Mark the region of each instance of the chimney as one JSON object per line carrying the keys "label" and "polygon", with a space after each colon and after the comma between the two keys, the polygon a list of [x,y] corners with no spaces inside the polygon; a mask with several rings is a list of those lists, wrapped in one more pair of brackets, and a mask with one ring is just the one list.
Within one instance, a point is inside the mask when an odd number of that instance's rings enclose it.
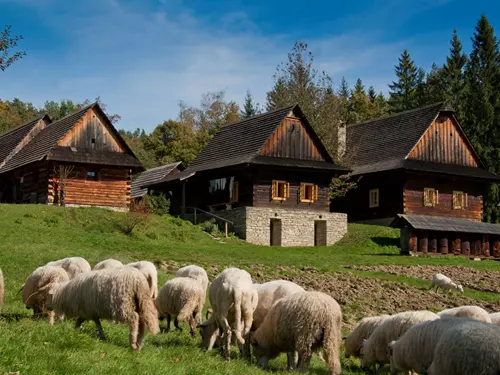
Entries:
{"label": "chimney", "polygon": [[345,154],[346,150],[346,125],[344,121],[341,121],[338,127],[338,131],[337,150],[337,157],[339,161],[342,160]]}

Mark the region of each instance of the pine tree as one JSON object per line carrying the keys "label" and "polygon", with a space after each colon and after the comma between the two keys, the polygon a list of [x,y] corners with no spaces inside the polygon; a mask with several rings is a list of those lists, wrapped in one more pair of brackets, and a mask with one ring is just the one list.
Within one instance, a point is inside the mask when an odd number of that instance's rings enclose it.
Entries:
{"label": "pine tree", "polygon": [[442,72],[445,89],[445,93],[444,94],[447,101],[454,106],[457,111],[459,108],[459,101],[464,92],[465,82],[464,72],[467,61],[467,57],[462,50],[462,44],[457,33],[456,28],[453,32],[451,43],[450,54],[447,58]]}
{"label": "pine tree", "polygon": [[368,96],[370,101],[373,103],[375,102],[377,95],[377,94],[374,87],[372,86],[370,86],[368,92]]}
{"label": "pine tree", "polygon": [[347,81],[345,77],[342,77],[339,87],[338,91],[338,95],[344,98],[348,98],[349,96],[349,86]]}
{"label": "pine tree", "polygon": [[261,113],[261,111],[258,103],[255,103],[253,99],[250,91],[248,90],[245,97],[244,102],[243,109],[241,112],[241,117],[244,118],[248,118],[256,115]]}
{"label": "pine tree", "polygon": [[410,56],[406,48],[399,59],[399,64],[395,67],[395,71],[398,81],[389,85],[390,90],[390,98],[389,103],[393,112],[398,112],[418,107],[418,102],[417,89],[422,80],[421,73]]}
{"label": "pine tree", "polygon": [[350,98],[349,96],[348,110],[347,123],[355,123],[367,120],[371,118],[371,110],[372,104],[370,100],[366,94],[364,86],[361,79],[358,78],[354,87],[351,91]]}

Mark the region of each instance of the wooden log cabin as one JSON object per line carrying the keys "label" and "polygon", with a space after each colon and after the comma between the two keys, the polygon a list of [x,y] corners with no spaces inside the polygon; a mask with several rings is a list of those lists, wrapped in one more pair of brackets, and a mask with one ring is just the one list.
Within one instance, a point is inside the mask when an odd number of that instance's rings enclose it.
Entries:
{"label": "wooden log cabin", "polygon": [[141,186],[146,186],[150,184],[155,183],[164,179],[170,175],[174,175],[181,172],[185,170],[185,165],[181,162],[176,162],[148,169],[135,177],[131,184],[131,198],[137,203],[142,202],[144,198],[148,192],[148,188],[141,188]]}
{"label": "wooden log cabin", "polygon": [[141,164],[116,130],[98,104],[94,103],[60,120],[52,122],[48,116],[43,116],[0,136],[0,202],[9,203],[28,203],[61,204],[72,206],[98,206],[124,210],[128,209],[130,202],[130,189],[132,173],[144,170]]}
{"label": "wooden log cabin", "polygon": [[348,125],[346,133],[346,158],[352,167],[354,177],[359,178],[358,187],[348,193],[345,199],[333,201],[332,208],[347,213],[350,221],[396,226],[401,228],[402,252],[453,253],[483,255],[492,253],[486,243],[493,238],[500,240],[500,225],[482,223],[483,211],[483,196],[489,184],[500,182],[500,178],[486,169],[459,124],[452,107],[446,103],[439,103],[358,124]]}
{"label": "wooden log cabin", "polygon": [[230,221],[236,234],[252,243],[281,246],[307,246],[333,244],[347,232],[346,214],[329,213],[329,187],[332,177],[348,171],[344,168],[335,164],[299,107],[295,105],[263,114],[223,127],[205,147],[191,165],[185,171],[169,176],[162,181],[146,185],[150,191],[161,191],[170,197],[172,213],[187,216],[199,209]]}

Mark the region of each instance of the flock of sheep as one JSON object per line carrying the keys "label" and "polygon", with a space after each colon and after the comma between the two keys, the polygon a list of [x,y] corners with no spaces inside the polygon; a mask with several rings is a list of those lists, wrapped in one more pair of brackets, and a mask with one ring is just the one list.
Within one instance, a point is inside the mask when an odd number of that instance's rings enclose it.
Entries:
{"label": "flock of sheep", "polygon": [[[308,370],[312,354],[316,353],[328,366],[330,374],[341,374],[340,354],[342,339],[342,314],[339,304],[329,295],[315,291],[306,291],[298,285],[285,280],[278,280],[256,285],[248,272],[237,268],[226,268],[210,283],[204,268],[194,265],[181,268],[158,292],[157,271],[153,263],[144,261],[124,265],[119,261],[110,259],[96,264],[93,270],[84,258],[75,257],[59,260],[38,268],[29,276],[21,288],[23,303],[38,317],[48,316],[51,325],[56,319],[75,318],[77,328],[88,319],[95,322],[100,338],[106,338],[99,319],[105,319],[128,324],[130,328],[130,346],[138,352],[143,344],[145,331],[155,334],[159,332],[159,320],[167,319],[168,330],[172,319],[177,330],[180,322],[188,323],[193,338],[197,327],[207,351],[220,346],[225,359],[230,360],[230,344],[236,344],[243,356],[248,357],[253,353],[259,366],[266,367],[269,360],[285,352],[289,369]],[[363,318],[344,339],[345,357],[359,357],[362,370],[376,370],[386,364],[390,364],[391,373],[449,375],[471,374],[498,375],[500,371],[500,313],[490,314],[478,306],[463,306],[434,313],[426,310]],[[454,289],[464,292],[462,287],[443,275],[435,274],[430,285],[448,291]],[[208,289],[211,308],[207,310],[206,321],[202,322],[202,313]],[[0,271],[0,308],[3,300],[3,278]]]}

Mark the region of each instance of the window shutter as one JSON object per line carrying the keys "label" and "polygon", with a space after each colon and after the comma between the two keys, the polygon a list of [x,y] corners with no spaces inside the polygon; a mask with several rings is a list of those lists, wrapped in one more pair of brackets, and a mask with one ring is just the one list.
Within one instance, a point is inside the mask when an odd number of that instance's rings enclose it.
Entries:
{"label": "window shutter", "polygon": [[290,185],[287,181],[287,183],[285,183],[285,197],[288,198],[290,197]]}
{"label": "window shutter", "polygon": [[272,198],[276,198],[278,189],[278,185],[277,181],[272,181]]}
{"label": "window shutter", "polygon": [[232,201],[234,202],[238,202],[239,196],[239,184],[237,181],[233,183],[233,194]]}
{"label": "window shutter", "polygon": [[437,189],[435,192],[435,199],[436,199],[435,203],[438,204],[439,204],[439,192]]}
{"label": "window shutter", "polygon": [[304,184],[302,182],[300,185],[300,201],[302,202],[305,198],[305,191],[306,189]]}
{"label": "window shutter", "polygon": [[313,200],[316,201],[318,200],[318,185],[314,185],[313,190],[314,194],[313,195]]}
{"label": "window shutter", "polygon": [[464,195],[465,203],[464,205],[467,209],[468,205],[468,195],[466,192]]}

